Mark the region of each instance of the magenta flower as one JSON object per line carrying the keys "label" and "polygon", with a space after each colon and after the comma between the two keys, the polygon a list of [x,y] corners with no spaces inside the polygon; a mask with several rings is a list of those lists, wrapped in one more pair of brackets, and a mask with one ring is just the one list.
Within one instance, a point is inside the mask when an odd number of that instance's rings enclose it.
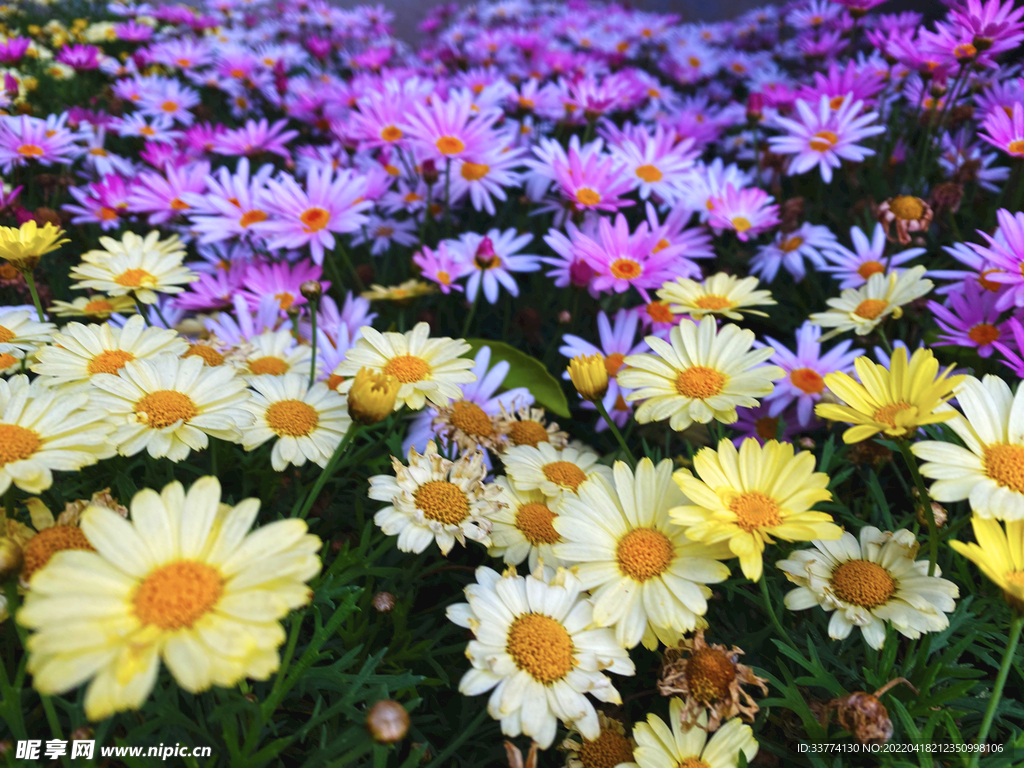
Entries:
{"label": "magenta flower", "polygon": [[1008,210],[1000,209],[997,213],[999,228],[996,238],[980,230],[979,233],[988,241],[988,247],[972,243],[968,244],[975,252],[986,259],[989,268],[985,276],[988,281],[1006,286],[1007,291],[999,296],[995,306],[1001,311],[1013,307],[1024,307],[1024,211],[1013,214]]}
{"label": "magenta flower", "polygon": [[731,183],[727,183],[718,194],[709,200],[710,209],[708,223],[714,230],[733,230],[740,241],[745,241],[775,226],[780,222],[778,205],[773,205],[774,198],[759,188],[749,187],[738,189]]}
{"label": "magenta flower", "polygon": [[185,291],[175,297],[173,303],[179,309],[189,311],[205,311],[230,308],[233,298],[237,294],[246,276],[246,271],[239,267],[228,271],[221,270],[211,273],[202,273],[198,280],[190,284]]}
{"label": "magenta flower", "polygon": [[59,163],[70,163],[82,150],[75,142],[75,135],[62,126],[52,127],[44,120],[23,115],[19,118],[11,117],[2,118],[0,125],[0,168],[9,173],[12,167],[27,165],[31,160],[47,166]]}
{"label": "magenta flower", "polygon": [[0,44],[0,63],[7,65],[17,64],[27,51],[31,43],[30,38],[18,37],[13,37]]}
{"label": "magenta flower", "polygon": [[268,163],[250,175],[249,158],[241,157],[234,175],[225,167],[218,168],[217,173],[206,178],[206,190],[203,194],[187,193],[183,199],[191,206],[190,215],[194,229],[200,233],[200,242],[208,243],[235,238],[245,238],[255,231],[252,226],[268,219],[267,206],[264,200],[266,183],[275,168]]}
{"label": "magenta flower", "polygon": [[237,291],[237,295],[243,297],[252,311],[258,309],[265,296],[273,296],[282,312],[286,312],[292,308],[307,303],[300,290],[302,283],[309,281],[320,281],[326,291],[332,283],[321,280],[323,269],[307,260],[301,260],[292,264],[286,262],[272,263],[253,263],[246,269],[243,280],[243,288]]}
{"label": "magenta flower", "polygon": [[184,214],[192,208],[184,199],[190,193],[203,193],[206,187],[206,179],[210,169],[210,164],[204,161],[180,167],[169,165],[165,166],[166,176],[154,171],[143,171],[136,177],[135,184],[128,199],[129,211],[136,213],[149,213],[148,222],[152,225],[163,224],[176,216]]}
{"label": "magenta flower", "polygon": [[425,156],[441,160],[467,157],[491,146],[496,143],[491,127],[502,114],[499,110],[491,109],[474,114],[471,92],[454,94],[446,101],[435,95],[429,105],[417,102],[414,111],[406,115],[407,130],[412,141],[423,150]]}
{"label": "magenta flower", "polygon": [[633,184],[620,161],[613,157],[594,152],[583,154],[571,145],[565,163],[556,157],[553,167],[555,179],[563,193],[577,210],[595,210],[613,212],[621,208],[634,205],[634,201],[624,199],[618,196],[631,191]]}
{"label": "magenta flower", "polygon": [[983,51],[989,58],[1000,52],[1015,48],[1024,38],[1024,7],[1014,9],[1014,0],[1008,0],[1004,3],[997,0],[967,0],[952,7],[948,17],[972,37],[971,44],[975,51]]}
{"label": "magenta flower", "polygon": [[104,231],[121,228],[121,216],[128,212],[128,199],[130,192],[130,187],[122,177],[117,175],[106,175],[101,182],[95,182],[83,187],[70,187],[69,192],[79,204],[66,204],[62,207],[73,214],[72,224],[99,224]]}
{"label": "magenta flower", "polygon": [[100,64],[99,56],[101,52],[97,47],[91,45],[78,44],[62,47],[56,57],[56,61],[67,65],[78,71],[86,71],[99,68]]}
{"label": "magenta flower", "polygon": [[126,22],[114,24],[114,30],[119,40],[127,42],[144,42],[152,38],[153,34],[153,30],[149,27],[134,20],[134,18]]}
{"label": "magenta flower", "polygon": [[1008,339],[993,342],[993,346],[1004,358],[1001,362],[1012,370],[1018,379],[1024,378],[1024,340],[1024,327],[1017,318],[1011,318],[1005,325],[1013,337],[1013,342]]}
{"label": "magenta flower", "polygon": [[417,253],[413,255],[412,260],[420,269],[422,277],[437,284],[443,293],[448,294],[453,290],[463,292],[465,288],[454,281],[465,275],[470,271],[470,267],[463,259],[452,254],[449,249],[446,241],[441,241],[435,251],[424,245]]}
{"label": "magenta flower", "polygon": [[928,307],[934,315],[937,323],[944,332],[939,334],[934,346],[959,346],[976,348],[980,357],[987,358],[992,354],[995,342],[1009,338],[1009,330],[1006,323],[999,323],[1001,313],[996,307],[998,300],[997,295],[982,288],[976,280],[966,280],[960,287],[960,291],[949,291],[945,307],[935,301],[928,301]]}
{"label": "magenta flower", "polygon": [[253,225],[258,233],[265,237],[269,248],[300,248],[308,245],[314,261],[322,265],[325,249],[335,248],[334,233],[347,233],[353,231],[369,220],[363,212],[371,207],[371,203],[363,199],[366,191],[366,180],[349,169],[335,173],[331,165],[310,168],[304,190],[291,175],[284,175],[281,180],[267,180],[267,207],[271,217],[267,220]]}
{"label": "magenta flower", "polygon": [[982,124],[981,129],[988,132],[980,134],[981,138],[1012,156],[1019,158],[1024,158],[1024,105],[1020,100],[1013,105],[1012,118],[1004,109],[996,109],[989,112]]}
{"label": "magenta flower", "polygon": [[278,155],[289,160],[291,156],[285,145],[300,134],[296,130],[285,130],[288,121],[284,119],[277,121],[271,126],[265,118],[257,122],[251,119],[241,128],[225,131],[214,138],[213,149],[217,154],[232,156],[251,156],[266,152]]}

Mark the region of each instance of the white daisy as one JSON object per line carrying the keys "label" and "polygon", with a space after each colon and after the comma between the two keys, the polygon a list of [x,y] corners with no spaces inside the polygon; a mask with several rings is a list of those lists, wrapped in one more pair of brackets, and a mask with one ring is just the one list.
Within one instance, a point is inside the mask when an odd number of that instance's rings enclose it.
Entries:
{"label": "white daisy", "polygon": [[915,640],[923,633],[942,631],[949,625],[946,613],[954,611],[959,591],[954,583],[936,576],[928,576],[929,562],[925,560],[915,561],[920,544],[911,531],[904,529],[893,532],[883,532],[871,525],[860,529],[860,541],[849,531],[835,541],[814,540],[814,548],[794,552],[790,558],[775,563],[799,587],[786,594],[785,603],[790,610],[802,610],[818,605],[828,612],[834,611],[829,624],[829,636],[840,640],[847,637],[854,627],[860,627],[866,642],[874,649],[882,649],[885,639],[885,622],[889,622],[904,636]]}
{"label": "white daisy", "polygon": [[39,322],[30,318],[35,317],[35,312],[25,310],[0,307],[0,354],[6,354],[19,359],[23,358],[26,352],[30,352],[49,342],[57,326],[48,322]]}
{"label": "white daisy", "polygon": [[563,540],[551,524],[557,516],[556,505],[541,490],[517,491],[507,477],[499,476],[494,481],[502,489],[497,499],[500,505],[492,515],[492,545],[488,553],[494,557],[501,557],[507,565],[517,565],[528,559],[531,572],[542,562],[545,566],[556,567],[566,564],[554,555],[553,546]]}
{"label": "white daisy", "polygon": [[489,546],[491,525],[489,517],[497,507],[498,485],[483,483],[487,471],[479,451],[466,454],[454,462],[438,454],[435,442],[431,441],[422,455],[412,448],[408,452],[408,467],[392,456],[395,475],[377,475],[370,478],[369,498],[391,504],[376,513],[374,521],[386,535],[398,535],[397,549],[406,552],[422,552],[435,540],[444,556],[450,551],[456,540],[465,547],[466,537]]}
{"label": "white daisy", "polygon": [[586,448],[569,447],[559,450],[547,442],[539,442],[536,446],[520,445],[508,448],[501,457],[509,478],[515,488],[520,491],[540,490],[548,498],[556,500],[565,495],[575,495],[585,481],[599,475],[611,480],[611,471],[609,467],[599,464],[599,455]]}
{"label": "white daisy", "polygon": [[669,309],[676,314],[687,314],[697,322],[707,315],[720,315],[733,320],[742,320],[744,313],[761,316],[768,316],[763,312],[751,308],[757,306],[767,306],[776,304],[769,290],[756,290],[759,282],[756,277],[739,278],[720,271],[700,282],[682,277],[664,284],[657,292],[658,297],[670,303]]}
{"label": "white daisy", "polygon": [[924,278],[926,271],[925,266],[916,266],[904,271],[893,271],[888,274],[872,273],[860,288],[843,290],[840,297],[827,300],[830,310],[812,314],[809,319],[815,325],[834,329],[822,336],[822,342],[851,329],[858,335],[867,335],[890,315],[897,319],[902,316],[902,306],[930,292],[934,285],[932,281]]}
{"label": "white daisy", "polygon": [[635,475],[624,462],[615,462],[613,486],[601,480],[582,485],[578,498],[564,497],[553,525],[565,542],[554,546],[554,553],[566,562],[576,563],[575,570],[584,588],[593,591],[595,625],[614,628],[617,643],[630,649],[642,641],[647,648],[656,648],[659,640],[670,646],[676,644],[684,633],[693,631],[707,610],[707,598],[712,594],[705,584],[721,582],[729,576],[729,567],[718,561],[732,556],[726,542],[710,545],[689,541],[683,528],[672,523],[668,511],[688,501],[672,480],[672,460],[665,459],[656,466],[646,457],[638,463]]}
{"label": "white daisy", "polygon": [[91,288],[113,296],[132,295],[142,303],[152,304],[157,302],[157,293],[179,294],[185,285],[198,279],[199,275],[183,265],[185,251],[177,237],[164,242],[159,242],[159,232],[154,230],[145,239],[131,232],[125,232],[121,243],[106,236],[99,239],[107,250],[93,250],[82,255],[82,263],[71,269],[71,277],[80,281],[74,287],[80,289]]}
{"label": "white daisy", "polygon": [[299,344],[289,329],[283,328],[279,330],[266,330],[245,340],[231,351],[228,357],[243,373],[251,377],[264,375],[279,376],[291,372],[308,376],[312,353],[309,345]]}
{"label": "white daisy", "polygon": [[583,596],[580,582],[571,572],[560,568],[552,579],[550,569],[539,569],[527,577],[517,576],[513,567],[502,575],[482,566],[476,570],[477,582],[464,589],[469,602],[449,606],[446,616],[457,625],[471,629],[476,638],[467,645],[466,654],[473,668],[461,678],[459,692],[470,697],[492,690],[487,707],[492,718],[500,720],[503,734],[513,737],[523,734],[533,738],[544,750],[552,744],[559,720],[579,731],[585,738],[597,739],[601,731],[596,711],[584,694],[589,693],[601,701],[618,704],[622,700],[606,674],[635,675],[635,667],[624,649],[618,646],[610,629],[592,629],[592,604]]}
{"label": "white daisy", "polygon": [[290,463],[301,467],[308,460],[324,468],[351,426],[346,400],[319,381],[310,389],[307,376],[289,373],[282,376],[257,376],[252,378],[250,384],[256,391],[245,406],[254,416],[254,424],[243,429],[243,446],[248,452],[276,436],[271,456],[273,469],[281,473]]}

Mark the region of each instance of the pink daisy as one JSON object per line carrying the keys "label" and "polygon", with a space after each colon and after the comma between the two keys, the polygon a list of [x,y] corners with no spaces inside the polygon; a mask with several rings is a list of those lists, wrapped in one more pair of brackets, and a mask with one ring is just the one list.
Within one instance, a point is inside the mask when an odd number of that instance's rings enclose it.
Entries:
{"label": "pink daisy", "polygon": [[564,195],[577,210],[595,210],[614,212],[621,208],[635,205],[633,201],[624,199],[618,196],[630,192],[633,184],[620,161],[613,157],[592,153],[585,156],[570,145],[565,164],[557,159],[553,165],[554,177]]}
{"label": "pink daisy", "polygon": [[152,225],[162,224],[191,209],[191,205],[183,199],[190,193],[202,194],[206,187],[206,179],[210,170],[209,163],[202,161],[179,167],[169,165],[165,166],[165,175],[152,171],[143,171],[136,178],[128,199],[129,211],[136,213],[149,213],[148,222]]}
{"label": "pink daisy", "polygon": [[1010,155],[1014,157],[1024,159],[1024,104],[1018,100],[1012,107],[1012,118],[1004,109],[995,109],[988,113],[980,128],[988,133],[980,133],[981,138]]}
{"label": "pink daisy", "polygon": [[26,165],[31,160],[46,166],[61,163],[70,163],[82,151],[75,142],[74,134],[62,127],[53,129],[44,120],[23,115],[19,117],[0,117],[0,165],[6,173],[14,167]]}
{"label": "pink daisy", "polygon": [[92,45],[76,44],[64,46],[57,54],[55,60],[71,67],[76,71],[86,71],[100,68],[100,49]]}
{"label": "pink daisy", "polygon": [[945,306],[934,301],[929,301],[928,305],[943,333],[938,334],[939,341],[935,342],[934,346],[958,346],[975,348],[983,359],[992,355],[994,343],[1008,339],[1010,331],[1006,323],[999,323],[1001,313],[996,307],[998,300],[997,295],[981,288],[977,281],[968,280],[961,284],[959,291],[948,292]]}
{"label": "pink daisy", "polygon": [[732,230],[742,242],[756,236],[780,223],[778,205],[773,205],[774,198],[759,188],[750,186],[738,190],[733,184],[727,183],[720,194],[710,199],[709,225],[716,230]]}
{"label": "pink daisy", "polygon": [[220,167],[215,174],[207,176],[205,194],[187,193],[182,199],[191,206],[190,216],[193,228],[200,234],[200,242],[207,243],[234,238],[243,238],[251,235],[253,225],[265,221],[268,217],[264,200],[267,180],[275,170],[271,164],[263,165],[255,174],[250,175],[249,159],[243,156],[238,162],[236,173],[232,175],[227,168]]}
{"label": "pink daisy", "polygon": [[292,157],[285,145],[299,135],[298,131],[285,129],[288,122],[285,118],[277,121],[271,126],[265,118],[257,121],[250,119],[241,128],[224,131],[215,138],[213,148],[216,153],[229,156],[256,155],[265,152],[276,154],[286,159]]}
{"label": "pink daisy", "polygon": [[988,281],[1006,286],[1007,292],[1000,295],[996,303],[996,309],[1005,310],[1011,307],[1024,307],[1024,211],[1013,214],[1008,209],[1000,209],[997,213],[999,228],[997,235],[1002,235],[999,239],[979,230],[979,234],[987,240],[988,247],[972,243],[968,244],[975,252],[986,259],[989,268],[986,277]]}
{"label": "pink daisy", "polygon": [[406,115],[406,124],[410,138],[424,151],[425,156],[445,161],[456,158],[463,158],[495,143],[490,126],[503,114],[495,109],[474,113],[471,94],[459,93],[444,101],[436,94],[428,105],[417,102],[414,111]]}
{"label": "pink daisy", "polygon": [[265,296],[272,296],[276,299],[279,309],[284,312],[306,303],[306,299],[302,296],[300,288],[304,281],[320,281],[326,291],[332,284],[321,280],[322,268],[305,259],[291,264],[286,262],[266,263],[252,263],[246,270],[243,281],[243,287],[237,291],[237,295],[244,297],[250,308],[256,310]]}
{"label": "pink daisy", "polygon": [[419,252],[413,255],[412,260],[420,270],[422,277],[437,284],[443,293],[448,294],[453,290],[463,292],[465,288],[454,281],[470,272],[470,266],[459,256],[451,254],[446,241],[441,241],[435,251],[424,245]]}
{"label": "pink daisy", "polygon": [[77,224],[95,223],[100,225],[103,230],[119,229],[121,225],[121,217],[128,212],[130,187],[122,177],[115,175],[107,175],[99,182],[91,183],[84,187],[70,187],[69,192],[79,204],[64,204],[63,209],[72,213],[72,223]]}

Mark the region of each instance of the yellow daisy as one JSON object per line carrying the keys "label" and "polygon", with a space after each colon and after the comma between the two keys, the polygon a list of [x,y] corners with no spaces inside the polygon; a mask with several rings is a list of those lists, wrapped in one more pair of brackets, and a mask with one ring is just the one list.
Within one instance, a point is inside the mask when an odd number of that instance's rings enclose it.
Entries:
{"label": "yellow daisy", "polygon": [[40,228],[33,218],[18,227],[0,227],[0,257],[5,258],[21,272],[27,272],[35,269],[43,255],[59,249],[63,243],[69,242],[68,238],[63,237],[65,230],[48,223]]}
{"label": "yellow daisy", "polygon": [[369,290],[362,292],[361,297],[371,301],[382,300],[392,301],[399,303],[408,302],[420,296],[434,294],[438,289],[427,282],[413,278],[396,286],[384,286],[377,284],[372,284]]}
{"label": "yellow daisy", "polygon": [[368,326],[361,328],[361,336],[333,373],[346,379],[337,387],[340,393],[347,394],[354,377],[361,368],[393,376],[401,382],[395,409],[404,405],[414,410],[423,409],[427,400],[438,406],[447,406],[451,400],[463,398],[460,384],[471,383],[477,379],[470,369],[475,365],[473,360],[460,356],[469,351],[471,345],[460,339],[444,338],[430,338],[430,326],[426,323],[418,323],[413,330],[405,333],[388,332],[382,333]]}
{"label": "yellow daisy", "polygon": [[749,764],[758,752],[758,744],[749,725],[744,725],[738,717],[730,720],[708,739],[707,714],[703,713],[698,717],[697,726],[685,730],[682,722],[683,702],[674,696],[670,701],[670,726],[655,714],[648,715],[647,722],[634,725],[633,735],[638,745],[634,752],[634,759],[640,768],[736,768],[741,751]]}
{"label": "yellow daisy", "polygon": [[37,382],[30,383],[26,375],[17,375],[7,380],[0,380],[0,496],[13,484],[20,489],[38,495],[53,484],[52,470],[75,471],[115,454],[106,440],[112,429],[104,420],[105,413],[93,407],[87,393],[59,394]]}
{"label": "yellow daisy", "polygon": [[671,312],[678,314],[688,314],[697,322],[707,315],[719,315],[737,321],[741,320],[744,313],[766,317],[766,313],[750,308],[757,306],[768,306],[777,304],[768,290],[757,290],[759,280],[755,277],[740,278],[721,272],[699,282],[685,278],[678,278],[673,282],[666,282],[656,293],[663,300],[669,302]]}
{"label": "yellow daisy", "polygon": [[166,352],[179,356],[187,351],[190,345],[174,331],[148,326],[142,316],[136,314],[129,318],[122,329],[108,323],[86,325],[79,323],[69,323],[61,332],[54,335],[53,344],[40,349],[31,368],[45,384],[56,385],[82,383],[101,373],[116,374],[131,360],[150,358]]}
{"label": "yellow daisy", "polygon": [[746,438],[738,451],[730,439],[721,440],[717,449],[703,448],[695,455],[693,463],[697,476],[684,469],[675,473],[674,478],[691,503],[673,508],[669,513],[674,522],[684,527],[689,538],[711,544],[727,541],[731,552],[739,558],[743,574],[753,581],[760,580],[763,568],[762,555],[766,544],[774,543],[772,536],[788,541],[835,540],[843,534],[828,513],[812,511],[813,504],[833,498],[827,488],[829,480],[827,473],[814,472],[815,458],[808,450],[795,454],[793,445],[772,440],[761,446],[755,438]]}
{"label": "yellow daisy", "polygon": [[254,376],[250,383],[256,391],[245,407],[254,415],[254,424],[243,429],[243,447],[249,451],[276,437],[271,456],[272,465],[275,471],[282,472],[290,463],[301,467],[308,460],[324,468],[352,424],[346,400],[321,382],[309,387],[307,377],[299,374],[286,374],[280,377],[268,376]]}
{"label": "yellow daisy", "polygon": [[859,382],[843,372],[828,373],[824,379],[826,387],[848,405],[819,403],[814,411],[821,418],[855,424],[842,435],[846,443],[857,443],[881,432],[890,437],[905,437],[912,434],[922,425],[947,421],[955,416],[956,412],[942,406],[952,395],[952,390],[965,379],[962,375],[950,376],[953,365],[940,372],[938,362],[930,350],[917,349],[908,362],[906,349],[900,346],[892,355],[889,369],[862,356],[854,360]]}
{"label": "yellow daisy", "polygon": [[123,314],[131,314],[137,312],[137,307],[130,296],[106,296],[102,294],[95,294],[88,297],[79,297],[70,302],[56,300],[52,301],[49,308],[53,315],[61,317],[84,317],[104,320],[114,313]]}
{"label": "yellow daisy", "polygon": [[159,242],[159,232],[154,230],[145,239],[131,232],[125,232],[121,243],[106,236],[99,238],[106,250],[93,250],[82,255],[82,263],[71,269],[70,276],[79,281],[73,287],[81,289],[90,288],[114,296],[131,295],[141,303],[154,304],[157,300],[157,293],[176,294],[183,290],[182,286],[198,279],[199,275],[183,265],[185,253],[179,242],[171,241],[171,245]]}
{"label": "yellow daisy", "polygon": [[253,422],[252,414],[245,408],[250,396],[242,378],[230,366],[206,367],[200,357],[180,358],[171,354],[163,354],[154,358],[130,361],[115,375],[104,373],[96,374],[91,380],[98,391],[94,394],[91,405],[106,416],[115,428],[109,439],[121,455],[130,456],[145,450],[154,458],[168,457],[173,461],[182,461],[193,450],[206,449],[209,436],[233,442],[241,442],[242,430]]}
{"label": "yellow daisy", "polygon": [[91,679],[84,702],[86,716],[95,722],[120,711],[140,708],[153,689],[162,659],[181,688],[195,694],[213,686],[232,687],[245,677],[266,681],[279,667],[278,648],[286,637],[278,621],[290,611],[308,603],[313,593],[305,583],[320,571],[319,538],[308,534],[304,520],[284,519],[249,532],[260,508],[258,499],[247,499],[232,507],[222,503],[219,480],[205,476],[186,492],[180,483],[172,483],[159,492],[142,489],[131,501],[131,523],[105,507],[90,506],[82,516],[81,529],[96,551],[61,551],[33,576],[18,622],[34,631],[27,644],[34,687],[46,696],[66,692]]}
{"label": "yellow daisy", "polygon": [[933,287],[933,281],[924,278],[926,267],[916,266],[905,270],[888,274],[876,273],[870,276],[865,284],[858,288],[844,290],[839,297],[827,300],[830,310],[810,315],[811,324],[834,329],[820,337],[823,342],[841,333],[852,330],[858,335],[867,335],[890,315],[897,319],[902,316],[902,306],[930,292]]}
{"label": "yellow daisy", "polygon": [[553,525],[565,542],[554,546],[556,556],[573,566],[584,588],[592,591],[595,626],[614,628],[617,643],[629,649],[642,642],[649,649],[657,648],[659,640],[671,647],[687,632],[693,631],[706,611],[711,591],[705,584],[723,582],[729,575],[729,568],[718,560],[730,557],[729,547],[694,542],[669,517],[670,509],[688,501],[672,481],[672,462],[667,458],[655,466],[649,458],[642,458],[633,473],[624,462],[615,462],[613,484],[599,480],[582,485],[578,497],[563,497]]}
{"label": "yellow daisy", "polygon": [[618,373],[618,382],[624,387],[635,390],[625,397],[629,401],[643,400],[635,415],[638,424],[668,419],[672,429],[679,431],[686,429],[694,422],[707,423],[714,419],[730,425],[737,420],[736,407],[758,407],[757,397],[769,394],[773,388],[772,382],[786,375],[781,367],[762,364],[774,354],[773,348],[751,349],[755,339],[754,333],[731,324],[718,329],[715,318],[707,315],[698,325],[685,319],[670,331],[670,343],[652,335],[645,339],[655,354],[635,354],[625,358],[626,369]]}
{"label": "yellow daisy", "polygon": [[971,522],[977,543],[951,541],[950,546],[957,552],[973,562],[990,581],[1003,591],[1005,599],[1016,612],[1024,615],[1024,520],[1006,521],[1004,530],[998,521],[973,515]]}

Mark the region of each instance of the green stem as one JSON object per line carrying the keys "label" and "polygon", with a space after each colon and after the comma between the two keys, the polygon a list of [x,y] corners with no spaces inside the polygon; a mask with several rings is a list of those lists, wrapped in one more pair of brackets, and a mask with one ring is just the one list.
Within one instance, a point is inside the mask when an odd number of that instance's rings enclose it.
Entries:
{"label": "green stem", "polygon": [[32,270],[27,270],[23,273],[24,275],[40,321],[45,323],[46,319],[38,293],[34,276]]}
{"label": "green stem", "polygon": [[339,238],[336,251],[341,257],[352,276],[355,284],[360,292],[364,290],[364,285],[349,256],[346,250],[341,244]]}
{"label": "green stem", "polygon": [[920,500],[923,505],[928,523],[929,531],[929,566],[928,575],[933,576],[935,572],[938,552],[939,536],[930,497],[918,467],[916,459],[911,451],[910,442],[902,438],[898,443],[905,462],[911,474],[919,493]]}
{"label": "green stem", "polygon": [[314,297],[310,299],[311,313],[311,343],[312,353],[310,367],[309,385],[311,389],[314,384],[316,379],[317,365],[317,316],[319,301],[319,297]]}
{"label": "green stem", "polygon": [[783,627],[774,610],[768,588],[766,575],[762,573],[759,583],[760,588],[765,607],[771,621],[776,631],[783,640],[792,647],[799,652],[799,650],[790,636]]}
{"label": "green stem", "polygon": [[135,303],[138,314],[142,317],[144,321],[147,325],[152,326],[148,315],[145,310],[145,306],[143,304],[136,295],[132,293],[132,297]]}
{"label": "green stem", "polygon": [[[1015,614],[1011,623],[1006,647],[993,689],[981,726],[978,737],[978,746],[984,746],[998,706],[1014,657],[1024,623],[1024,614]],[[970,768],[977,768],[980,762],[981,752],[976,750],[971,757]]]}
{"label": "green stem", "polygon": [[446,235],[451,235],[450,199],[450,189],[451,159],[446,160],[445,181],[445,201],[444,218]]}
{"label": "green stem", "polygon": [[172,326],[171,326],[163,315],[158,302],[154,302],[152,306],[159,319],[163,323],[164,327],[170,330],[173,330]]}
{"label": "green stem", "polygon": [[480,294],[483,289],[482,281],[477,290],[463,326],[461,336],[463,339],[467,337],[479,302]]}
{"label": "green stem", "polygon": [[623,451],[631,467],[635,469],[637,462],[616,424],[612,419],[601,399],[593,401],[598,411],[610,428]]}
{"label": "green stem", "polygon": [[301,507],[293,517],[305,519],[326,483],[334,473],[341,457],[362,427],[353,423],[338,446],[325,468],[320,473],[313,487],[306,496]]}

